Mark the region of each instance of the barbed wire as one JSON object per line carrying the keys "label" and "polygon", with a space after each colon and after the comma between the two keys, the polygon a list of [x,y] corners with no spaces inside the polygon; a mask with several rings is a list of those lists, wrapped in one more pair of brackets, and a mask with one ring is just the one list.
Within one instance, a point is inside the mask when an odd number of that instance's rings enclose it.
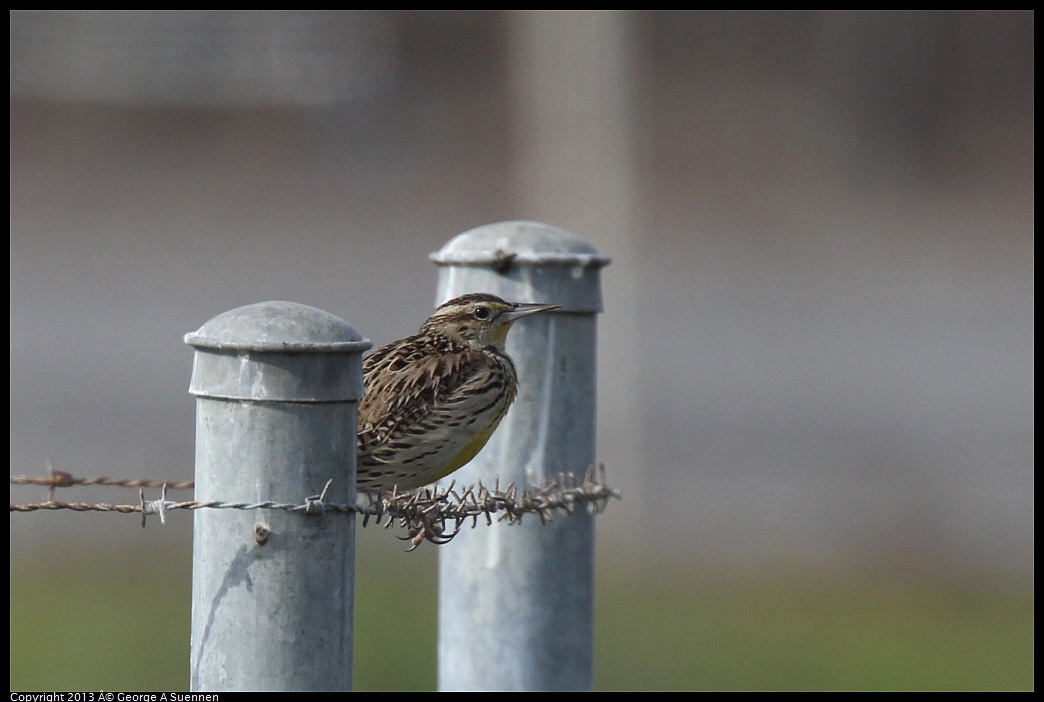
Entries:
{"label": "barbed wire", "polygon": [[[49,465],[49,475],[41,477],[11,476],[11,484],[48,486],[50,499],[42,503],[10,504],[11,513],[60,510],[141,513],[144,528],[148,514],[159,515],[162,524],[166,522],[166,513],[173,510],[228,509],[246,510],[271,509],[315,515],[330,513],[358,514],[363,517],[362,526],[366,527],[371,519],[387,528],[397,525],[407,528],[412,550],[425,540],[437,544],[448,543],[470,518],[474,529],[482,518],[488,524],[498,521],[518,524],[526,514],[536,514],[543,523],[554,521],[554,512],[572,513],[575,509],[582,508],[593,514],[602,512],[610,500],[620,498],[620,493],[606,485],[604,465],[599,465],[597,473],[591,466],[581,478],[572,473],[560,473],[558,478],[543,485],[521,488],[514,482],[501,490],[498,478],[491,489],[481,482],[458,490],[455,481],[445,487],[435,486],[402,493],[395,490],[389,492],[371,491],[362,494],[355,504],[326,503],[326,495],[333,480],[328,481],[320,495],[307,497],[303,503],[287,503],[272,501],[249,502],[203,501],[167,501],[167,489],[192,489],[192,481],[169,481],[141,479],[77,478],[68,473],[56,471]],[[57,501],[53,499],[55,489],[76,486],[139,487],[139,504],[113,504]],[[161,489],[161,499],[152,501],[145,500],[145,487]]]}
{"label": "barbed wire", "polygon": [[[54,500],[55,489],[76,486],[89,486],[141,488],[194,489],[194,481],[171,481],[148,479],[120,479],[108,477],[78,478],[66,472],[55,470],[52,463],[48,458],[47,463],[48,474],[44,476],[10,476],[10,485],[40,485],[49,487],[47,504],[53,503],[63,504]],[[112,505],[106,505],[112,509],[97,511],[128,511],[119,509]],[[87,503],[67,503],[81,506]],[[89,511],[84,508],[77,511]]]}
{"label": "barbed wire", "polygon": [[152,479],[121,479],[106,477],[84,478],[77,478],[65,472],[55,471],[49,475],[40,477],[22,476],[11,476],[10,484],[29,485],[37,485],[53,487],[94,486],[111,486],[129,488],[162,488],[165,484],[168,489],[194,489],[194,481],[168,481]]}

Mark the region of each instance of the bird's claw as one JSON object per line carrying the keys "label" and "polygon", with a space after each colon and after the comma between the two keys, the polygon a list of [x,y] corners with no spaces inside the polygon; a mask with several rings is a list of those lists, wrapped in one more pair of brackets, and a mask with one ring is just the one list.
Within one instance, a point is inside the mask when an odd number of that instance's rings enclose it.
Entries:
{"label": "bird's claw", "polygon": [[398,537],[402,540],[409,540],[411,545],[407,552],[415,550],[422,542],[427,541],[436,545],[442,545],[450,542],[460,531],[459,525],[452,533],[446,533],[444,522],[433,514],[427,514],[421,517],[415,517],[410,520],[408,535],[404,537]]}

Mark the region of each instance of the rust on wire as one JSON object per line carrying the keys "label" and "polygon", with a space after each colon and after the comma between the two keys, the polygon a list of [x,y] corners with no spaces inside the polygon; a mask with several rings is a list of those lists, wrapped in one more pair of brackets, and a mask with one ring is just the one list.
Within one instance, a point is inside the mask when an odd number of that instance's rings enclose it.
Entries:
{"label": "rust on wire", "polygon": [[194,481],[175,481],[144,479],[119,479],[108,477],[84,478],[77,478],[67,473],[55,470],[51,475],[39,477],[21,476],[10,476],[10,484],[18,485],[40,485],[54,488],[78,486],[96,486],[138,488],[162,488],[165,484],[169,490],[194,489]]}

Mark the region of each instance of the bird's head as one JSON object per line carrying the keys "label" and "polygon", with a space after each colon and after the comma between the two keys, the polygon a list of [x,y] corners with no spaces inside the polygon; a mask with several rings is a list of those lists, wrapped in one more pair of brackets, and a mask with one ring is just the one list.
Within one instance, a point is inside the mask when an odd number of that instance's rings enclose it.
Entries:
{"label": "bird's head", "polygon": [[470,293],[450,300],[439,306],[421,327],[421,333],[439,333],[456,341],[483,348],[491,345],[503,351],[506,334],[513,322],[522,317],[558,308],[560,305],[528,303],[511,303],[488,293]]}

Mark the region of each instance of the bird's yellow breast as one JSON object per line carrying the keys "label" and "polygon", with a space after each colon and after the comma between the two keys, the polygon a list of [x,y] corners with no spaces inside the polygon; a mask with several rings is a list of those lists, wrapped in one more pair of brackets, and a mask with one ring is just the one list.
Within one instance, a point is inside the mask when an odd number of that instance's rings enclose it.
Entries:
{"label": "bird's yellow breast", "polygon": [[431,481],[439,479],[455,471],[472,460],[486,444],[499,423],[499,418],[487,427],[477,432],[466,442],[462,446],[458,452],[452,456],[445,466]]}

